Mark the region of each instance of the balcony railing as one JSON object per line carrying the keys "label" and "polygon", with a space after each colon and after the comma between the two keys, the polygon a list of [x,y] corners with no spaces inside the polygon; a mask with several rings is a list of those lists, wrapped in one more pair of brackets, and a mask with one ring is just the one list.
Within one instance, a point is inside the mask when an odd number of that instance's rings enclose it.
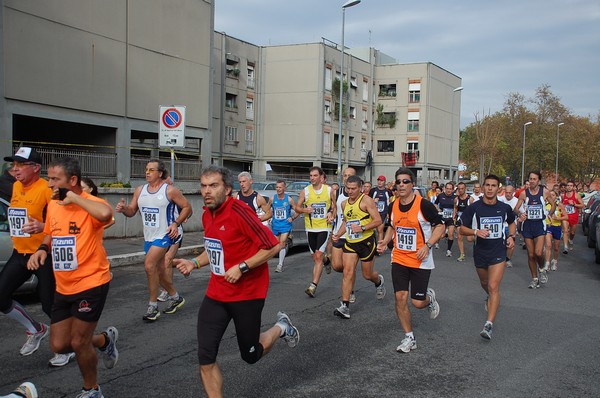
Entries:
{"label": "balcony railing", "polygon": [[[174,164],[175,180],[195,180],[199,179],[202,167],[202,164],[200,160],[187,160],[177,159]],[[131,157],[131,178],[145,178],[145,169],[148,162],[148,157]],[[165,163],[170,175],[171,168],[170,159],[162,159]]]}

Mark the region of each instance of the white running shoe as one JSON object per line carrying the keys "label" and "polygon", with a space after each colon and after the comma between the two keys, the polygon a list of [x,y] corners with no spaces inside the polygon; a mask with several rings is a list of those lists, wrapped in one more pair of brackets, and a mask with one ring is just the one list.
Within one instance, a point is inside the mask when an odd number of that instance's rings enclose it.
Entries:
{"label": "white running shoe", "polygon": [[74,352],[70,352],[65,354],[55,353],[54,357],[49,360],[49,366],[54,367],[61,367],[67,365],[70,361],[71,359],[75,358],[75,354]]}
{"label": "white running shoe", "polygon": [[284,326],[284,334],[280,337],[285,340],[289,347],[293,348],[296,347],[299,341],[299,334],[298,330],[291,322],[289,316],[285,313],[280,311],[277,315],[278,319],[277,323]]}
{"label": "white running shoe", "polygon": [[539,282],[542,284],[546,284],[548,281],[548,277],[546,267],[539,269]]}
{"label": "white running shoe", "polygon": [[354,291],[353,291],[350,296],[349,301],[351,303],[355,303],[356,301],[356,297]]}
{"label": "white running shoe", "polygon": [[169,295],[167,291],[165,290],[161,290],[160,294],[158,295],[157,300],[160,302],[165,302],[169,299]]}
{"label": "white running shoe", "polygon": [[283,266],[282,264],[278,264],[276,267],[275,272],[279,273],[283,272]]}
{"label": "white running shoe", "polygon": [[535,289],[540,287],[540,286],[538,278],[533,278],[528,287],[530,289]]}
{"label": "white running shoe", "polygon": [[417,348],[417,346],[416,339],[412,338],[413,337],[406,336],[402,341],[401,343],[396,349],[397,352],[402,352],[407,353]]}
{"label": "white running shoe", "polygon": [[557,271],[557,260],[553,259],[554,260],[551,260],[550,270],[553,271]]}
{"label": "white running shoe", "polygon": [[511,260],[507,260],[506,262],[506,266],[509,268],[512,268],[513,266],[513,264]]}
{"label": "white running shoe", "polygon": [[106,328],[104,333],[109,340],[109,342],[105,349],[101,350],[100,351],[103,357],[103,362],[106,368],[110,369],[114,367],[118,360],[119,354],[116,345],[118,338],[118,330],[113,326]]}
{"label": "white running shoe", "polygon": [[451,250],[447,250],[446,255],[446,257],[451,257],[452,255],[452,254]]}
{"label": "white running shoe", "polygon": [[380,285],[376,287],[376,296],[377,300],[381,300],[385,297],[386,293],[386,289],[384,285],[384,279],[383,275],[379,274]]}
{"label": "white running shoe", "polygon": [[487,321],[484,325],[483,329],[480,333],[480,336],[485,339],[488,340],[490,340],[492,335],[492,324],[488,322]]}
{"label": "white running shoe", "polygon": [[40,323],[41,329],[38,333],[32,333],[26,332],[27,336],[27,340],[20,350],[20,354],[23,356],[27,356],[32,354],[38,349],[43,338],[45,338],[49,333],[49,328],[47,324]]}
{"label": "white running shoe", "polygon": [[434,319],[438,316],[440,311],[440,307],[436,299],[435,291],[431,288],[427,288],[427,296],[429,296],[430,302],[428,306],[428,309],[430,313],[430,319]]}
{"label": "white running shoe", "polygon": [[24,382],[16,388],[13,392],[15,394],[21,396],[25,398],[38,398],[38,393],[36,388],[34,384],[30,382]]}
{"label": "white running shoe", "polygon": [[350,319],[350,314],[349,307],[344,304],[345,303],[339,303],[341,304],[340,307],[336,308],[334,311],[334,315],[338,316],[343,319]]}

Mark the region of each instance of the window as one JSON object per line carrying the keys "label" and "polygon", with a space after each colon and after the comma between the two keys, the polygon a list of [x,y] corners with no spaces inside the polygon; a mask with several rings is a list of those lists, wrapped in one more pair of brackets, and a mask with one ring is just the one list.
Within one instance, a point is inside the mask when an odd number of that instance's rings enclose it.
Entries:
{"label": "window", "polygon": [[362,123],[362,127],[361,125],[362,130],[367,130],[368,126],[368,111],[367,109],[363,109],[362,114],[363,112]]}
{"label": "window", "polygon": [[421,84],[420,83],[409,82],[409,103],[419,103],[420,101]]}
{"label": "window", "polygon": [[330,123],[331,121],[331,101],[329,100],[325,100],[324,111],[324,120],[326,123]]}
{"label": "window", "polygon": [[226,63],[226,72],[227,76],[231,77],[238,78],[240,73],[239,64],[240,63],[236,60],[227,58]]}
{"label": "window", "polygon": [[323,137],[323,151],[324,155],[329,155],[331,151],[330,137],[330,133],[328,132],[324,132]]}
{"label": "window", "polygon": [[377,151],[380,152],[394,152],[394,141],[392,140],[378,140],[377,143]]}
{"label": "window", "polygon": [[420,112],[416,111],[409,111],[408,114],[408,120],[407,131],[412,132],[418,132],[419,130],[419,124]]}
{"label": "window", "polygon": [[350,136],[349,139],[349,147],[352,149],[354,149],[354,144],[355,140],[354,137]]}
{"label": "window", "polygon": [[246,144],[245,151],[247,153],[253,153],[253,143],[253,139],[254,133],[252,129],[246,129],[245,132],[245,146]]}
{"label": "window", "polygon": [[396,95],[396,84],[383,84],[379,86],[379,96],[382,97],[395,97]]}
{"label": "window", "polygon": [[226,126],[226,130],[225,139],[227,141],[232,141],[236,142],[238,141],[237,128],[238,127]]}
{"label": "window", "polygon": [[226,102],[225,104],[226,108],[237,109],[237,95],[228,93],[226,93]]}
{"label": "window", "polygon": [[250,88],[254,88],[255,86],[255,71],[253,66],[248,65],[247,72],[247,87]]}
{"label": "window", "polygon": [[365,102],[369,101],[368,100],[369,86],[368,81],[363,81],[363,87],[362,100]]}
{"label": "window", "polygon": [[253,99],[246,98],[246,119],[251,120],[255,119],[254,118],[254,112],[253,103]]}
{"label": "window", "polygon": [[355,77],[351,77],[350,84],[351,88],[356,89],[357,89],[358,85],[357,84],[357,78]]}
{"label": "window", "polygon": [[331,68],[327,67],[326,66],[325,73],[325,89],[331,91],[332,89],[332,72]]}
{"label": "window", "polygon": [[356,119],[356,108],[352,106],[350,106],[350,110],[349,115],[350,119]]}
{"label": "window", "polygon": [[[339,135],[337,132],[334,136],[334,151],[337,152],[339,151],[338,146],[339,139]],[[345,151],[345,145],[342,144],[342,151]],[[342,136],[342,140],[344,140],[344,136]]]}
{"label": "window", "polygon": [[417,152],[418,150],[418,142],[413,141],[409,141],[408,143],[407,141],[407,152]]}

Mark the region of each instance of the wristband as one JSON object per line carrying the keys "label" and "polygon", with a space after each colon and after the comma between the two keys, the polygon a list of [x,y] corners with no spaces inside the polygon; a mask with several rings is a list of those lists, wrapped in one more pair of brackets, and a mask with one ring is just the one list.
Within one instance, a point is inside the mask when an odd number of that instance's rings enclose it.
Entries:
{"label": "wristband", "polygon": [[473,236],[477,236],[478,229],[475,229],[474,232]]}
{"label": "wristband", "polygon": [[36,251],[38,251],[42,250],[46,252],[47,253],[49,253],[50,249],[48,245],[44,244],[41,244]]}
{"label": "wristband", "polygon": [[195,268],[198,269],[200,269],[201,268],[199,263],[197,259],[195,258],[193,258],[189,261],[191,261],[195,264]]}

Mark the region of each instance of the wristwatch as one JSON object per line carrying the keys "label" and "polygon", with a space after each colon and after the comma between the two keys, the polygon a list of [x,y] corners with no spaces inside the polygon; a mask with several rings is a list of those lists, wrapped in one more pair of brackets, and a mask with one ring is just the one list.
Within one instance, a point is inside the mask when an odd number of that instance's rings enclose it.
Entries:
{"label": "wristwatch", "polygon": [[364,232],[366,229],[366,227],[365,226],[361,226],[362,231]]}
{"label": "wristwatch", "polygon": [[425,243],[429,250],[430,249],[431,249],[433,245],[428,242]]}
{"label": "wristwatch", "polygon": [[242,274],[247,273],[250,269],[246,263],[247,262],[243,262],[239,264],[239,268],[242,273]]}

